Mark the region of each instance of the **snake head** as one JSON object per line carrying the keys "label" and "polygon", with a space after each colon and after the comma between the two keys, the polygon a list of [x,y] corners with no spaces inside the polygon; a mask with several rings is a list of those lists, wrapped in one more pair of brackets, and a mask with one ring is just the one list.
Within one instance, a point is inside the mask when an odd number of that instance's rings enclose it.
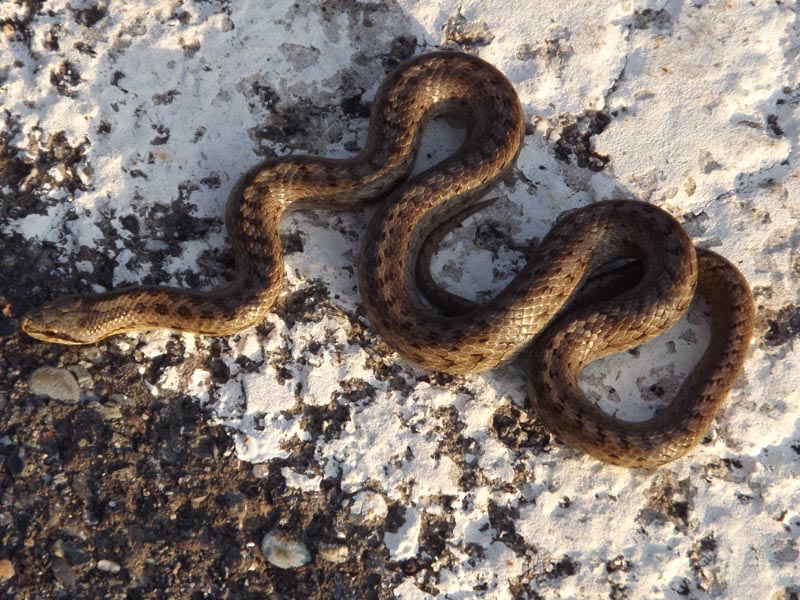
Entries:
{"label": "snake head", "polygon": [[47,342],[71,345],[90,344],[97,341],[97,337],[92,334],[92,329],[85,326],[86,313],[82,308],[81,299],[68,297],[46,303],[24,314],[20,320],[20,327],[26,334],[36,339]]}

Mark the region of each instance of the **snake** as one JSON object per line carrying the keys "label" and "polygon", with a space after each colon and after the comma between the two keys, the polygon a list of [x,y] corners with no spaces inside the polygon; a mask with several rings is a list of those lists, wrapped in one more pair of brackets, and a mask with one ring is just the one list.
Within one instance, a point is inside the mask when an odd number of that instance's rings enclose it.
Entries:
{"label": "snake", "polygon": [[[208,291],[156,286],[127,286],[98,294],[65,296],[45,303],[20,317],[20,328],[35,339],[62,344],[92,344],[124,332],[164,329],[218,336],[230,335],[262,322],[283,294],[285,274],[279,224],[285,213],[302,209],[354,210],[369,204],[377,205],[362,236],[357,277],[363,308],[370,325],[393,351],[425,368],[459,375],[497,368],[524,355],[529,365],[526,405],[557,438],[604,462],[625,467],[655,467],[683,456],[702,439],[742,369],[754,327],[754,306],[748,283],[736,267],[720,255],[695,246],[684,228],[668,211],[648,202],[630,199],[600,200],[562,214],[531,252],[525,265],[492,300],[478,304],[449,293],[430,277],[430,256],[444,235],[486,204],[484,194],[512,170],[525,139],[526,119],[514,87],[498,69],[472,54],[439,50],[408,59],[387,76],[372,100],[367,137],[361,152],[347,159],[294,154],[267,159],[247,171],[234,185],[226,205],[225,222],[236,264],[229,285]],[[579,373],[588,363],[646,342],[672,327],[698,296],[707,302],[711,323],[709,344],[671,402],[662,410],[644,421],[625,421],[600,409],[579,389]],[[426,124],[436,117],[454,117],[466,126],[466,136],[454,152],[428,169],[411,176]],[[634,264],[638,273],[628,285],[594,294],[585,292],[609,265]]]}

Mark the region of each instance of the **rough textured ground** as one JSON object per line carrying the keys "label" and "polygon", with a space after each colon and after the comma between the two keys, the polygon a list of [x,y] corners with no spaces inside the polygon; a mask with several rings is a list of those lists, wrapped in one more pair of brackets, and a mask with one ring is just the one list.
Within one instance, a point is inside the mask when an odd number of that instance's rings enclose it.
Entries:
{"label": "rough textured ground", "polygon": [[[788,3],[571,3],[359,1],[111,3],[16,0],[0,7],[0,598],[652,598],[797,598],[800,525],[800,226],[800,34],[795,6]],[[427,372],[400,359],[375,336],[360,309],[354,274],[359,236],[368,214],[294,214],[283,223],[289,279],[286,300],[262,326],[229,338],[212,339],[162,332],[114,338],[95,347],[69,348],[37,343],[18,332],[18,315],[47,298],[141,282],[208,288],[226,279],[232,260],[224,236],[223,201],[239,175],[262,157],[296,152],[348,157],[364,142],[369,104],[379,81],[404,58],[442,46],[475,52],[505,72],[519,91],[530,124],[517,168],[492,196],[498,201],[447,237],[433,264],[438,278],[454,291],[482,299],[502,287],[560,212],[604,197],[637,197],[663,206],[682,221],[696,241],[734,260],[751,283],[758,307],[758,325],[748,365],[710,434],[690,456],[661,469],[633,472],[598,464],[551,437],[526,410],[523,364],[480,376],[456,377]],[[701,351],[706,334],[700,306],[667,337],[591,366],[583,375],[584,388],[608,411],[639,419],[663,406]],[[433,162],[457,142],[457,131],[435,123],[421,162]],[[261,550],[265,535],[283,544],[285,565],[308,551],[308,563],[280,569]]]}

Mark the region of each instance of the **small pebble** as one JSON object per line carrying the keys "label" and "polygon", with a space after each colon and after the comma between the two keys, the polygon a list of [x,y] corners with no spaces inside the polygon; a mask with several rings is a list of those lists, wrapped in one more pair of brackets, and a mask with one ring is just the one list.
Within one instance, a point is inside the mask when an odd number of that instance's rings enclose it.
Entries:
{"label": "small pebble", "polygon": [[45,366],[34,371],[29,380],[29,386],[31,393],[38,395],[43,395],[48,396],[54,399],[62,400],[77,401],[80,397],[80,390],[78,384],[73,375],[68,369]]}
{"label": "small pebble", "polygon": [[57,557],[53,559],[50,567],[54,576],[64,588],[69,589],[73,588],[76,583],[77,577],[74,571],[64,558]]}
{"label": "small pebble", "polygon": [[118,406],[113,404],[105,405],[98,402],[92,402],[91,407],[98,412],[103,419],[107,421],[114,420],[118,420],[122,418],[122,414]]}
{"label": "small pebble", "polygon": [[13,565],[11,561],[7,559],[0,559],[0,581],[5,581],[11,579],[15,575],[15,571]]}
{"label": "small pebble", "polygon": [[113,393],[108,398],[109,400],[118,404],[122,404],[129,405],[131,404],[128,398],[123,394],[117,393]]}
{"label": "small pebble", "polygon": [[311,561],[311,555],[307,548],[301,543],[290,539],[279,534],[271,533],[267,533],[262,540],[262,550],[266,558],[270,563],[279,568],[286,569],[297,568]]}
{"label": "small pebble", "polygon": [[257,478],[266,478],[269,474],[269,465],[264,463],[259,464],[255,464],[252,469],[253,476]]}
{"label": "small pebble", "polygon": [[320,557],[329,562],[336,563],[341,563],[347,560],[349,552],[347,546],[332,544],[321,544],[318,549],[318,553]]}
{"label": "small pebble", "polygon": [[106,559],[102,559],[97,562],[97,568],[102,571],[109,572],[114,574],[118,573],[121,569],[120,565],[113,561]]}
{"label": "small pebble", "polygon": [[63,558],[71,565],[78,565],[88,562],[91,558],[89,553],[79,548],[76,544],[71,541],[58,539],[54,544],[53,549],[53,553],[56,557]]}
{"label": "small pebble", "polygon": [[87,346],[81,351],[85,359],[93,363],[98,362],[102,359],[103,354],[101,350],[97,346],[91,345],[92,346]]}
{"label": "small pebble", "polygon": [[380,494],[367,490],[358,493],[353,499],[353,503],[350,509],[351,514],[362,523],[376,523],[384,520],[388,513],[388,508],[385,500]]}
{"label": "small pebble", "polygon": [[76,379],[79,387],[88,388],[93,384],[93,380],[88,370],[85,366],[81,365],[73,365],[67,368],[72,372]]}

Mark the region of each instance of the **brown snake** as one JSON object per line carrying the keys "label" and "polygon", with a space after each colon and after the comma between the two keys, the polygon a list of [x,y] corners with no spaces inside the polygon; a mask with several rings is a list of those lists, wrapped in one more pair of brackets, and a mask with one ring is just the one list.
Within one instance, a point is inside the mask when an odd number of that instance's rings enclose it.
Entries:
{"label": "brown snake", "polygon": [[[524,115],[514,88],[499,71],[474,56],[440,51],[411,59],[389,76],[374,98],[367,142],[358,156],[344,160],[295,155],[265,161],[245,173],[230,194],[225,218],[237,265],[232,283],[224,289],[202,292],[163,287],[131,287],[102,294],[67,297],[48,303],[22,317],[21,326],[32,337],[55,343],[86,344],[126,331],[163,328],[213,335],[232,334],[262,321],[281,295],[285,273],[278,225],[284,212],[301,208],[354,209],[370,201],[383,200],[364,234],[358,277],[363,304],[371,324],[394,349],[415,362],[434,370],[465,373],[495,368],[530,348],[530,402],[545,425],[562,439],[604,461],[629,467],[655,466],[682,456],[702,437],[742,367],[753,328],[754,310],[748,285],[736,268],[711,251],[695,249],[681,225],[665,211],[642,202],[620,200],[600,202],[562,215],[512,282],[487,304],[473,305],[436,288],[429,276],[430,247],[480,205],[478,198],[513,166],[522,144],[525,128]],[[709,346],[669,407],[644,422],[626,422],[606,414],[585,398],[577,384],[580,369],[598,358],[642,343],[669,328],[686,311],[696,291],[710,303],[712,330]],[[469,126],[466,139],[453,155],[414,178],[409,178],[426,121],[445,113],[459,118]],[[595,270],[615,259],[635,259],[644,274],[625,291],[587,303],[580,291]]]}

